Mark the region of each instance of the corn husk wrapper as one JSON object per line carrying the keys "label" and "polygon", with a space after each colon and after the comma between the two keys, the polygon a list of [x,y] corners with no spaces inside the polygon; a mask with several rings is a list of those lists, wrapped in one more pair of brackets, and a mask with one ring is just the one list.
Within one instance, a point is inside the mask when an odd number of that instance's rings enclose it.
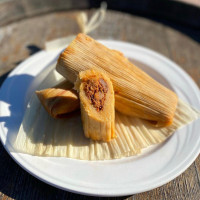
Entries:
{"label": "corn husk wrapper", "polygon": [[[20,152],[38,156],[58,156],[86,160],[101,160],[121,158],[127,156],[131,156],[139,154],[143,149],[152,145],[160,143],[164,141],[179,128],[191,122],[199,117],[199,113],[193,109],[188,105],[179,99],[172,126],[161,128],[154,127],[144,120],[126,116],[116,111],[115,120],[115,132],[117,137],[109,142],[102,142],[90,140],[85,137],[82,128],[80,112],[75,112],[65,119],[54,119],[48,115],[35,94],[34,93],[29,103],[15,142],[15,148]],[[51,87],[59,82],[58,74],[55,71],[50,73],[42,84],[39,89]]]}
{"label": "corn husk wrapper", "polygon": [[143,71],[134,65],[118,51],[109,49],[103,45],[86,35],[82,34],[78,34],[77,36],[64,51],[59,57],[56,68],[59,73],[70,81],[74,83],[80,71],[84,71],[90,69],[101,70],[108,74],[113,84],[115,92],[115,109],[127,115],[149,120],[154,122],[155,125],[160,126],[167,126],[172,123],[177,104],[177,98],[176,94],[153,79]]}
{"label": "corn husk wrapper", "polygon": [[67,114],[74,111],[79,109],[80,105],[78,96],[77,92],[73,89],[73,84],[68,81],[64,81],[54,87],[36,91],[36,93],[40,101],[46,110],[49,114],[51,116],[55,118],[61,118],[66,117]]}

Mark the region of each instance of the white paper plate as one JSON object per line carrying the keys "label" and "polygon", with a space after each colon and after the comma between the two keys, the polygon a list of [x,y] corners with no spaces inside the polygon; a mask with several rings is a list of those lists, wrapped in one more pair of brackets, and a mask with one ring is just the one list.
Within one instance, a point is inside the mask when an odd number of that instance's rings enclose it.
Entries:
{"label": "white paper plate", "polygon": [[[12,157],[20,166],[31,174],[44,182],[65,190],[83,194],[102,196],[120,196],[143,192],[165,184],[179,175],[193,162],[198,155],[200,150],[200,119],[178,131],[164,143],[153,148],[148,149],[140,156],[108,161],[83,161],[65,158],[39,157],[18,153],[14,150],[12,145],[23,117],[27,102],[34,90],[41,82],[47,73],[52,69],[52,65],[58,57],[59,51],[49,52],[41,51],[20,64],[7,78],[2,87],[0,93],[0,109],[1,123],[0,136],[4,147]],[[128,58],[137,60],[140,66],[152,76],[165,85],[172,88],[178,95],[182,99],[186,101],[194,107],[200,110],[200,98],[199,89],[189,76],[173,62],[153,51],[139,46],[122,42],[112,41],[100,41],[108,47],[122,51]]]}

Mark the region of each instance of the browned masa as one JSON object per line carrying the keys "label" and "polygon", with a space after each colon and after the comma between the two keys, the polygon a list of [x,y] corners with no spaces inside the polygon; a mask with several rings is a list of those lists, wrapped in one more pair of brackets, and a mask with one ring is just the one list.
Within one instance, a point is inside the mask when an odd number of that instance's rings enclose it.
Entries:
{"label": "browned masa", "polygon": [[[146,19],[117,12],[109,11],[103,24],[90,35],[96,39],[101,38],[111,38],[130,42],[142,45],[152,49],[164,55],[180,65],[183,69],[189,73],[196,83],[200,86],[200,61],[199,56],[200,48],[200,44],[181,33],[166,26]],[[78,28],[74,19],[74,12],[59,12],[34,17],[22,20],[1,28],[1,37],[0,44],[1,48],[0,57],[0,74],[2,75],[16,66],[19,61],[23,60],[29,56],[30,50],[26,47],[32,44],[43,49],[46,40],[78,33]],[[26,172],[14,162],[6,152],[0,143],[0,199],[60,199],[97,199],[94,197],[90,197],[66,192],[48,185],[38,180]],[[143,193],[134,195],[129,197],[130,199],[141,200],[159,200],[168,199],[173,200],[175,199],[180,200],[184,199],[193,200],[200,200],[200,157],[198,157],[192,165],[182,174],[170,182],[156,189]],[[112,199],[125,199],[125,197],[113,197]]]}

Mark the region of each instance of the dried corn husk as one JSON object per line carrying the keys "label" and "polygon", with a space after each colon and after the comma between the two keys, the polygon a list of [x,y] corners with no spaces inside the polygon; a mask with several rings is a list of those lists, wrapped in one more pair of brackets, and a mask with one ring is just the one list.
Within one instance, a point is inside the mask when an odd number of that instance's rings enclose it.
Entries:
{"label": "dried corn husk", "polygon": [[38,91],[36,91],[36,93],[40,101],[46,110],[49,114],[51,116],[55,118],[59,118],[66,117],[68,116],[66,114],[76,110],[80,108],[79,100],[77,92],[73,89],[73,84],[72,84],[68,81],[64,81],[54,87],[45,89]]}
{"label": "dried corn husk", "polygon": [[[119,158],[127,156],[137,155],[145,148],[151,145],[161,143],[179,128],[191,122],[199,117],[199,113],[193,109],[188,105],[179,99],[172,126],[160,128],[153,127],[144,120],[132,117],[129,117],[118,112],[116,112],[115,119],[115,132],[117,137],[109,142],[96,141],[85,138],[82,127],[80,113],[78,112],[71,113],[69,118],[63,119],[55,119],[49,116],[39,101],[36,95],[33,95],[29,103],[22,123],[15,142],[15,147],[17,151],[33,155],[42,156],[61,156],[71,158],[86,160],[101,160]],[[59,82],[60,78],[56,72],[52,72],[47,77],[39,89],[51,87]]]}
{"label": "dried corn husk", "polygon": [[144,72],[135,66],[126,58],[120,53],[118,51],[112,50],[99,43],[93,39],[83,34],[78,34],[78,35],[59,57],[56,68],[58,72],[72,82],[75,82],[79,72],[90,69],[102,70],[108,74],[113,84],[116,95],[115,103],[116,102],[115,108],[119,111],[127,115],[154,121],[157,126],[167,126],[172,123],[177,103],[177,97],[175,93],[160,84]]}
{"label": "dried corn husk", "polygon": [[91,70],[87,70],[79,73],[78,79],[75,84],[75,87],[79,92],[81,111],[81,115],[84,133],[86,137],[95,140],[109,141],[115,137],[115,130],[114,126],[115,114],[114,92],[112,84],[109,78],[103,73],[97,71]]}

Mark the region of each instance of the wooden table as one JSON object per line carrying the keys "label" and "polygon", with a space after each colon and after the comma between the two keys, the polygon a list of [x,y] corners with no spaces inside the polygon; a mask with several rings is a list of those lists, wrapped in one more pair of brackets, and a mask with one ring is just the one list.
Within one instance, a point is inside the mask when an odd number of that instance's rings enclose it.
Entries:
{"label": "wooden table", "polygon": [[[166,26],[144,18],[113,11],[108,11],[106,19],[100,27],[90,35],[97,39],[113,39],[131,42],[137,44],[150,48],[164,55],[178,64],[193,78],[196,83],[200,86],[200,44],[194,40],[183,34]],[[0,28],[0,73],[1,77],[0,81],[2,82],[8,72],[14,68],[19,63],[34,53],[43,48],[45,41],[60,37],[78,33],[79,29],[75,21],[76,10],[72,12],[56,12],[33,17],[21,20]],[[46,184],[38,180],[26,172],[13,161],[0,143],[0,199],[60,199],[96,199],[96,197],[88,197],[60,190]],[[198,157],[192,165],[181,175],[167,184],[151,191],[127,197],[116,197],[107,199],[122,199],[147,200],[177,199],[200,200],[200,157]]]}

